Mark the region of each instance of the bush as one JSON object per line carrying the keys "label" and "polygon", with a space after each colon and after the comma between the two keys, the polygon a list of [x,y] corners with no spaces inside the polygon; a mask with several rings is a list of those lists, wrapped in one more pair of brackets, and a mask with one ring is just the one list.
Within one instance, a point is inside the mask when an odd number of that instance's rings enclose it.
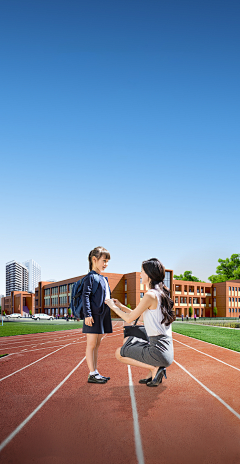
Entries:
{"label": "bush", "polygon": [[218,312],[217,307],[214,307],[213,309],[213,313],[216,318]]}
{"label": "bush", "polygon": [[192,317],[193,313],[193,309],[190,305],[189,310],[189,316]]}

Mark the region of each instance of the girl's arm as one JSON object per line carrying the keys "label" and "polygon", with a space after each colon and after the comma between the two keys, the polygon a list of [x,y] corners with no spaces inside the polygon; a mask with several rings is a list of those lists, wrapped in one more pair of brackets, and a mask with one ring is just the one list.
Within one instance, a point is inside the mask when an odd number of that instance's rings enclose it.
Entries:
{"label": "girl's arm", "polygon": [[84,318],[91,317],[92,317],[92,314],[90,302],[90,296],[92,291],[93,281],[94,278],[92,274],[90,275],[85,277],[83,285],[82,297],[83,307]]}
{"label": "girl's arm", "polygon": [[[130,310],[130,308],[128,308],[121,304],[121,309],[123,307],[124,311],[116,306],[113,300],[106,300],[105,303],[121,318],[126,322],[129,323],[133,322],[136,319],[143,314],[144,311],[149,308],[150,305],[152,304],[155,297],[152,293],[146,293],[138,305],[134,310]],[[128,310],[125,313],[125,309]]]}

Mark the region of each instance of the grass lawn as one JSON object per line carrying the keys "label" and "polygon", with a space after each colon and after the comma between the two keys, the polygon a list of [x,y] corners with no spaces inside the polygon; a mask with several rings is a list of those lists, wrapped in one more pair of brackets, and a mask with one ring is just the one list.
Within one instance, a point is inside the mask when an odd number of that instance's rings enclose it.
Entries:
{"label": "grass lawn", "polygon": [[209,326],[200,326],[193,324],[174,322],[172,326],[172,330],[177,333],[189,336],[190,337],[201,340],[220,346],[236,351],[240,352],[240,330],[235,329],[221,328]]}
{"label": "grass lawn", "polygon": [[2,327],[0,324],[0,336],[4,337],[5,336],[21,335],[37,333],[49,332],[75,329],[82,328],[82,321],[68,322],[64,323],[44,322],[39,321],[37,322],[26,323],[22,322],[4,322]]}

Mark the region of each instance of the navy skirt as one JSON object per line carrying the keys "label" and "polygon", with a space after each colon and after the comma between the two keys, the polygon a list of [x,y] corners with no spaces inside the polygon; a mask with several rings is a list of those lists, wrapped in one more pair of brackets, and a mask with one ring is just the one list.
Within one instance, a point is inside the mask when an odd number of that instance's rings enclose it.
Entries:
{"label": "navy skirt", "polygon": [[110,312],[110,308],[106,305],[104,311],[101,315],[95,314],[92,315],[94,322],[92,326],[87,326],[83,320],[83,328],[82,333],[90,333],[97,334],[112,333],[112,325]]}

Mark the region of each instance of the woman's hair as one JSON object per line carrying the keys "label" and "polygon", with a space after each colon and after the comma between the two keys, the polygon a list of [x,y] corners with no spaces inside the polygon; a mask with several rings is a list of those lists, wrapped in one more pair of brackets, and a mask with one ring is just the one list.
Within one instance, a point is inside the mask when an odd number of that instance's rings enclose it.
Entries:
{"label": "woman's hair", "polygon": [[149,285],[150,289],[155,289],[159,291],[161,295],[161,308],[163,316],[162,325],[164,322],[166,326],[170,325],[176,318],[175,312],[172,309],[174,305],[173,301],[170,297],[170,292],[163,282],[165,277],[165,268],[160,261],[156,258],[152,258],[148,260],[142,262],[142,267],[143,269],[150,279],[150,283]]}
{"label": "woman's hair", "polygon": [[103,247],[99,246],[90,251],[88,258],[89,264],[89,269],[91,272],[92,268],[92,258],[93,256],[97,258],[98,261],[102,256],[105,256],[106,259],[110,259],[110,253]]}

